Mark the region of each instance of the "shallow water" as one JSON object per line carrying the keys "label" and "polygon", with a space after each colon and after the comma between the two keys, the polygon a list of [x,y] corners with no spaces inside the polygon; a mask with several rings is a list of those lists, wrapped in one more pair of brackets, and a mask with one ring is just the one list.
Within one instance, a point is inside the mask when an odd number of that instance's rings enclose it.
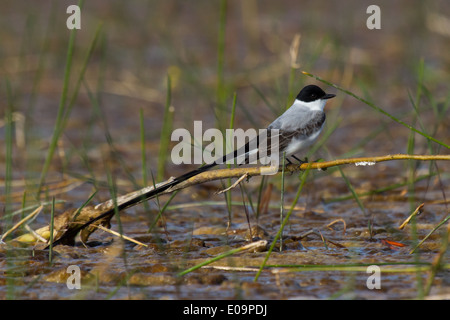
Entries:
{"label": "shallow water", "polygon": [[[362,96],[415,127],[448,144],[450,140],[449,111],[436,114],[448,104],[449,38],[431,22],[437,13],[448,17],[449,3],[445,1],[414,2],[408,1],[382,2],[382,30],[369,31],[366,27],[366,6],[355,0],[346,3],[315,1],[293,8],[292,1],[228,2],[222,87],[218,78],[217,44],[219,5],[209,2],[193,6],[172,0],[159,3],[95,1],[85,4],[82,29],[77,34],[73,79],[77,77],[98,23],[103,22],[102,38],[88,64],[85,79],[49,169],[39,201],[57,199],[56,214],[81,206],[96,189],[95,204],[111,199],[108,175],[112,176],[120,196],[144,186],[140,132],[140,109],[144,116],[148,182],[156,174],[168,73],[172,82],[173,128],[192,128],[194,120],[204,120],[204,129],[217,127],[217,118],[227,127],[234,93],[238,94],[235,127],[262,128],[283,111],[298,89],[309,82],[325,86],[299,73],[305,69]],[[223,195],[214,194],[225,186],[218,180],[180,191],[149,234],[159,210],[156,200],[128,209],[112,220],[112,228],[147,245],[137,245],[100,230],[93,234],[86,246],[55,246],[51,265],[48,249],[9,242],[0,246],[0,298],[27,299],[411,299],[420,297],[420,289],[430,278],[429,266],[439,256],[448,222],[423,243],[415,255],[410,250],[448,215],[449,162],[390,161],[370,166],[342,166],[343,171],[357,193],[403,184],[388,190],[360,198],[364,209],[358,205],[338,170],[312,171],[283,233],[282,252],[277,243],[257,281],[255,277],[268,252],[239,252],[179,277],[181,271],[249,243],[249,225],[253,236],[271,243],[280,227],[280,175],[267,178],[272,187],[268,209],[257,218],[255,213],[261,177],[254,177],[245,183],[245,205],[239,186],[231,191],[233,203],[230,215]],[[13,140],[11,197],[5,197],[6,186],[1,188],[2,215],[39,202],[36,193],[54,126],[62,87],[68,36],[64,14],[57,15],[54,21],[48,18],[52,1],[45,2],[39,10],[14,1],[4,1],[5,24],[0,55],[1,75],[10,79],[15,111],[26,116],[26,146],[20,145],[17,135]],[[337,127],[311,160],[407,153],[410,131],[355,99],[329,87],[338,96],[327,105],[327,129]],[[447,249],[428,296],[441,299],[450,296],[449,255]],[[449,150],[415,134],[413,154],[449,154]],[[300,184],[298,173],[286,176],[284,200],[286,215]],[[420,203],[426,203],[422,214],[417,217],[417,240],[411,223],[403,231],[397,228]],[[379,264],[381,289],[369,289],[367,266]],[[174,164],[168,159],[164,179],[190,171],[194,166]],[[291,69],[289,50],[296,34],[301,34],[297,69]],[[424,62],[423,88],[417,116],[410,102],[417,96],[421,58]],[[51,208],[48,204],[30,225],[34,230],[49,224]],[[81,289],[70,289],[69,265],[80,269]],[[0,179],[7,181],[7,151],[1,148]],[[48,46],[41,65],[38,59],[50,20]],[[0,220],[2,234],[21,218],[17,214],[12,221]],[[407,179],[420,177],[440,173],[414,183],[414,195],[408,188]],[[6,146],[6,127],[0,127],[0,143]],[[214,107],[221,103],[226,107],[225,117]],[[58,3],[55,12],[65,12],[64,3]],[[0,95],[8,101],[6,86],[2,86]],[[98,110],[88,89],[98,98]],[[349,194],[347,201],[332,200]],[[169,197],[159,198],[161,208]],[[20,228],[12,236],[28,232]]]}
{"label": "shallow water", "polygon": [[[242,205],[233,207],[232,224],[226,236],[227,213],[223,205],[171,210],[164,214],[164,226],[160,226],[151,234],[147,234],[147,226],[142,209],[136,209],[134,213],[121,215],[122,228],[126,235],[147,245],[146,247],[127,242],[100,231],[94,234],[86,248],[79,244],[75,247],[57,246],[54,250],[54,262],[50,266],[48,262],[48,251],[35,250],[31,248],[2,250],[2,268],[13,275],[13,292],[19,297],[25,299],[51,299],[68,298],[101,299],[109,298],[120,299],[277,299],[315,298],[402,299],[417,297],[417,279],[415,263],[431,263],[439,251],[443,239],[439,232],[424,243],[417,257],[409,253],[414,243],[409,226],[401,232],[397,228],[409,206],[408,202],[366,202],[366,208],[371,214],[373,237],[369,235],[367,225],[368,221],[351,200],[344,203],[326,204],[317,203],[311,209],[294,211],[284,232],[283,251],[279,252],[279,245],[275,248],[257,282],[253,280],[268,251],[244,252],[227,257],[181,277],[176,273],[248,243],[248,227]],[[446,215],[441,206],[429,205],[419,219],[418,230],[420,240]],[[279,227],[279,210],[270,210],[258,222],[267,234],[257,233],[264,239],[272,239]],[[436,274],[431,295],[447,295],[449,288],[449,271],[444,269]],[[366,283],[371,273],[367,273],[367,266],[380,263],[381,279],[381,290],[368,290]],[[70,290],[67,286],[68,277],[67,268],[71,265],[77,265],[81,271],[81,290]],[[382,240],[399,242],[405,246],[390,245]],[[421,278],[426,283],[428,273],[422,271]],[[2,287],[8,288],[8,283],[4,274]],[[336,223],[327,228],[329,223],[338,219]],[[420,264],[416,268],[422,268],[428,265]],[[178,199],[189,197],[187,193]],[[322,237],[330,241],[324,244]],[[446,256],[443,263],[450,262]],[[317,231],[305,236],[311,230]],[[112,228],[117,230],[117,223]]]}

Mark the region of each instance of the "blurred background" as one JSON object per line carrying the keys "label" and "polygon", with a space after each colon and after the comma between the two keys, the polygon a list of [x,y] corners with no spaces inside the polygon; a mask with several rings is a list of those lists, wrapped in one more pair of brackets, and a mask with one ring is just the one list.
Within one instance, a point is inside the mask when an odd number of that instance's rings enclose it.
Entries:
{"label": "blurred background", "polygon": [[[173,128],[192,128],[194,120],[202,120],[205,126],[224,128],[228,127],[234,93],[237,97],[235,126],[242,128],[263,128],[290,105],[301,87],[315,80],[300,73],[305,70],[355,93],[413,125],[414,113],[411,98],[415,98],[421,83],[424,87],[418,106],[422,123],[439,139],[448,141],[448,127],[445,123],[437,124],[431,103],[441,106],[448,102],[449,65],[450,5],[447,1],[417,1],[378,1],[381,10],[381,30],[369,30],[366,25],[370,1],[348,1],[344,4],[337,1],[199,1],[192,3],[177,1],[88,1],[83,4],[81,15],[81,29],[76,33],[65,107],[72,101],[67,124],[59,141],[69,153],[79,150],[85,151],[89,159],[99,156],[99,148],[105,141],[104,131],[91,123],[96,116],[88,91],[96,98],[113,141],[130,152],[140,152],[140,148],[128,148],[131,144],[139,142],[139,109],[143,110],[146,138],[149,143],[149,168],[155,168],[167,94],[167,77],[171,79],[170,103],[173,108]],[[69,16],[66,10],[73,1],[42,1],[38,4],[31,1],[2,1],[0,60],[2,109],[9,103],[25,124],[23,135],[16,151],[21,154],[14,163],[14,175],[41,173],[47,143],[53,134],[64,85],[64,73],[70,33],[65,24]],[[358,143],[365,142],[359,153],[366,155],[406,152],[407,130],[354,99],[320,84],[325,90],[339,94],[338,98],[327,106],[328,126],[339,122],[338,129],[330,136],[327,145],[333,158],[349,151]],[[66,156],[63,165],[66,170],[83,170],[75,156]],[[126,160],[132,170],[141,170],[141,164]],[[76,84],[84,67],[86,72],[77,91]],[[86,64],[86,55],[95,38],[95,42]],[[422,154],[427,145],[422,143],[417,151]],[[386,128],[373,136],[376,128]]]}
{"label": "blurred background", "polygon": [[[264,128],[287,108],[304,85],[313,83],[338,96],[326,105],[327,123],[320,143],[322,147],[313,157],[329,160],[353,156],[377,156],[392,153],[449,154],[449,150],[407,129],[354,98],[301,73],[306,71],[354,93],[420,130],[445,143],[450,144],[449,108],[450,98],[450,2],[446,0],[312,1],[212,1],[208,0],[190,1],[84,1],[81,10],[81,29],[74,33],[66,28],[67,7],[75,1],[18,1],[2,0],[0,7],[0,167],[1,193],[7,212],[53,195],[77,206],[84,203],[94,188],[100,190],[95,202],[109,199],[108,174],[112,174],[121,194],[151,183],[153,175],[157,182],[182,173],[193,166],[174,166],[170,160],[171,143],[167,141],[167,132],[177,128],[185,128],[192,132],[194,120],[203,120],[203,129],[229,127],[234,96],[236,100],[235,128]],[[421,163],[388,162],[376,166],[376,170],[356,168],[348,172],[356,188],[368,189],[389,185],[430,167]],[[349,192],[339,173],[330,172],[309,187],[310,203]],[[365,10],[374,3],[381,8],[381,29],[369,30],[365,24],[370,16]],[[443,177],[443,184],[435,181],[436,193],[426,193],[432,198],[441,197],[449,181]],[[292,199],[298,184],[298,176],[289,177],[287,199]],[[199,190],[200,195],[184,193],[179,199],[207,199],[212,191]],[[226,213],[221,210],[217,221],[225,221]],[[437,170],[448,168],[448,164],[440,162]],[[44,215],[39,221],[48,223],[48,215]],[[68,47],[73,35],[73,47]]]}

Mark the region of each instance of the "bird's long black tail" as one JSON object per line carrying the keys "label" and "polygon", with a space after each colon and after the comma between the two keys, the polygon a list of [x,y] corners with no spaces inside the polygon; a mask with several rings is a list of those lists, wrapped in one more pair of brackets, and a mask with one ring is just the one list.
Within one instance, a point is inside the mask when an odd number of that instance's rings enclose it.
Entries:
{"label": "bird's long black tail", "polygon": [[206,165],[186,173],[163,185],[155,188],[141,195],[127,201],[119,205],[117,209],[122,210],[143,201],[148,200],[165,191],[170,188],[195,176],[210,169],[216,165],[215,161],[214,163]]}
{"label": "bird's long black tail", "polygon": [[[172,187],[197,175],[208,170],[217,165],[217,163],[215,162],[210,164],[206,165],[186,173],[163,185],[155,188],[145,193],[127,201],[117,206],[117,210],[120,211],[131,206],[143,201],[148,200],[163,192]],[[56,245],[64,241],[64,239],[70,238],[75,236],[79,231],[85,228],[91,224],[113,214],[116,210],[116,208],[111,208],[98,216],[81,225],[74,228],[67,232],[62,236],[58,239],[53,242],[53,245]]]}
{"label": "bird's long black tail", "polygon": [[[197,175],[210,169],[219,164],[226,163],[228,158],[235,159],[238,157],[239,151],[244,152],[243,156],[245,157],[244,163],[248,164],[249,158],[249,143],[247,143],[242,150],[236,150],[211,163],[186,173],[163,185],[155,188],[145,193],[118,205],[117,209],[119,212],[131,206],[154,197],[172,187]],[[93,223],[115,213],[116,209],[115,206],[96,217],[81,225],[67,231],[58,239],[53,242],[53,246],[62,243],[65,239],[69,239],[73,237],[81,230],[87,227]]]}

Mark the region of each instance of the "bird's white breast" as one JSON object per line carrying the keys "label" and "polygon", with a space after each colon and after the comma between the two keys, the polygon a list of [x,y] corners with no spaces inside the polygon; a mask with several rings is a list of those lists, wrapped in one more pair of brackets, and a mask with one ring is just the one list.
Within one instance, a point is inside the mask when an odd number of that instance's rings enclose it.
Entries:
{"label": "bird's white breast", "polygon": [[291,141],[287,147],[285,151],[286,151],[286,156],[289,156],[297,153],[313,144],[314,142],[318,137],[322,130],[322,128],[319,130],[307,137],[302,136],[294,138]]}

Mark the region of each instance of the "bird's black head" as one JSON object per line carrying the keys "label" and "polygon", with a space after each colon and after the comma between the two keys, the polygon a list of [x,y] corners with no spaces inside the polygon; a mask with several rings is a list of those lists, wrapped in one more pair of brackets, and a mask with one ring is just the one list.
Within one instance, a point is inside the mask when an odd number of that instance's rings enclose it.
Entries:
{"label": "bird's black head", "polygon": [[320,99],[329,99],[335,97],[335,95],[333,94],[327,94],[319,87],[315,85],[308,85],[303,88],[297,96],[296,99],[305,102],[311,102]]}

